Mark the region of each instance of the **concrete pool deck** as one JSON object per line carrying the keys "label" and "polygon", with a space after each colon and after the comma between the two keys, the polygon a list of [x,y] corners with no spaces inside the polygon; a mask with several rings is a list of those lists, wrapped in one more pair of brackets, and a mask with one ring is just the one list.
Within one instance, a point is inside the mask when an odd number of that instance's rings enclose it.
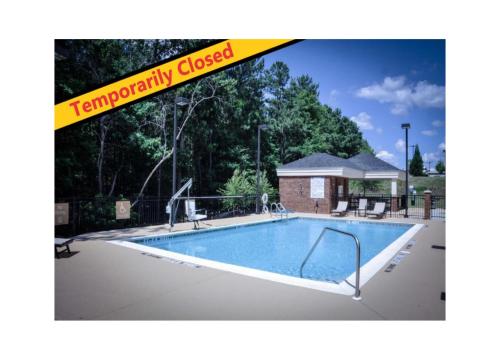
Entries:
{"label": "concrete pool deck", "polygon": [[[358,303],[349,297],[260,279],[209,268],[176,263],[169,259],[155,257],[136,250],[110,244],[106,240],[124,239],[135,236],[159,234],[167,231],[165,226],[152,226],[79,235],[71,246],[72,254],[55,260],[55,320],[301,320],[445,320],[445,301],[441,300],[441,292],[445,292],[445,250],[433,249],[432,245],[445,246],[445,222],[397,218],[388,218],[381,221],[396,222],[421,223],[427,225],[414,236],[416,242],[409,254],[390,272],[385,272],[386,264],[361,290],[363,299]],[[268,215],[252,215],[241,217],[206,221],[213,226],[220,226],[269,219]],[[176,224],[175,231],[192,229],[192,224]],[[324,215],[302,214],[306,216],[329,217]],[[344,219],[361,219],[348,216]]]}

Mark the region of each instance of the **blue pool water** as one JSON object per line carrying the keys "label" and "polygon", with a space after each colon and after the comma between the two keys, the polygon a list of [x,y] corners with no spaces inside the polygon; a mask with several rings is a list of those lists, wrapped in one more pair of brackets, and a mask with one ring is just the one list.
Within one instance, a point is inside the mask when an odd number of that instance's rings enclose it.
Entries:
{"label": "blue pool water", "polygon": [[[409,229],[412,225],[389,224],[301,218],[292,219],[227,228],[180,235],[169,235],[137,239],[133,242],[200,258],[251,268],[292,276],[300,277],[300,265],[325,226],[331,227],[355,234],[359,239],[361,247],[361,267]],[[323,238],[305,266],[303,272],[303,278],[340,283],[355,271],[355,244],[352,238],[333,232],[326,232]]]}

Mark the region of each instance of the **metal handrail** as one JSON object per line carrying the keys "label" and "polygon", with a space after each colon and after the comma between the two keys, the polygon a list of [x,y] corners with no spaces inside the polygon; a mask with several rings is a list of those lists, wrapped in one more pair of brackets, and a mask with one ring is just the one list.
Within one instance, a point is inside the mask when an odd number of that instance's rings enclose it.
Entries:
{"label": "metal handrail", "polygon": [[278,211],[282,220],[283,217],[283,212],[285,215],[287,219],[288,217],[288,212],[287,212],[285,207],[281,204],[283,203],[277,203],[275,202],[271,204],[270,213],[271,218],[273,215],[273,208],[275,208],[277,213]]}
{"label": "metal handrail", "polygon": [[288,212],[281,202],[276,204],[278,205],[277,206],[280,211],[281,214],[283,214],[283,212],[288,220]]}
{"label": "metal handrail", "polygon": [[[270,215],[272,218],[273,214],[273,208],[275,208],[277,213],[279,211],[278,206],[278,204],[274,202],[274,203],[271,204]],[[281,211],[280,213],[280,214],[282,218]]]}
{"label": "metal handrail", "polygon": [[360,243],[357,237],[353,234],[329,227],[325,227],[317,239],[304,260],[301,265],[300,270],[300,277],[303,278],[303,269],[305,265],[308,260],[326,231],[328,230],[340,233],[351,237],[354,239],[356,246],[356,278],[355,293],[353,297],[354,300],[361,300],[359,282],[360,284],[360,254],[361,250],[360,247]]}

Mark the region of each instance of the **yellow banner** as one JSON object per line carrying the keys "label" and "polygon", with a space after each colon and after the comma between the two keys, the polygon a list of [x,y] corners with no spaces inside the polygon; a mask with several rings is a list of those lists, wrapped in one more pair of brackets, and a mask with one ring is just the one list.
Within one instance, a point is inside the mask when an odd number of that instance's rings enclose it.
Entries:
{"label": "yellow banner", "polygon": [[124,105],[150,95],[164,90],[230,65],[288,43],[293,40],[237,40],[233,39],[221,42],[206,48],[164,63],[121,80],[55,105],[55,126],[56,130]]}

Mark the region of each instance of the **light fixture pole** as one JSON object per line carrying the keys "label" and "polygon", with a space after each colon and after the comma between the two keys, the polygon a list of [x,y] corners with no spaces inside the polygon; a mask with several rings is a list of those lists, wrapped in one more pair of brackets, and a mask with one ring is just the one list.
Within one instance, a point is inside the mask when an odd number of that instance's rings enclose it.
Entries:
{"label": "light fixture pole", "polygon": [[176,192],[176,171],[177,151],[177,109],[176,111],[177,105],[184,106],[189,104],[189,100],[180,96],[176,96],[174,104],[174,113],[173,136],[173,146],[172,177],[172,197]]}
{"label": "light fixture pole", "polygon": [[410,127],[410,123],[405,123],[400,126],[404,129],[405,129],[405,137],[406,153],[405,170],[406,174],[405,181],[405,195],[406,199],[405,200],[405,213],[404,217],[408,219],[408,194],[409,190],[408,185],[408,130]]}
{"label": "light fixture pole", "polygon": [[260,124],[259,126],[258,124],[257,139],[257,161],[256,182],[256,193],[257,191],[256,198],[256,214],[260,213],[259,212],[259,208],[260,188],[260,131],[268,129],[268,125],[264,124]]}

